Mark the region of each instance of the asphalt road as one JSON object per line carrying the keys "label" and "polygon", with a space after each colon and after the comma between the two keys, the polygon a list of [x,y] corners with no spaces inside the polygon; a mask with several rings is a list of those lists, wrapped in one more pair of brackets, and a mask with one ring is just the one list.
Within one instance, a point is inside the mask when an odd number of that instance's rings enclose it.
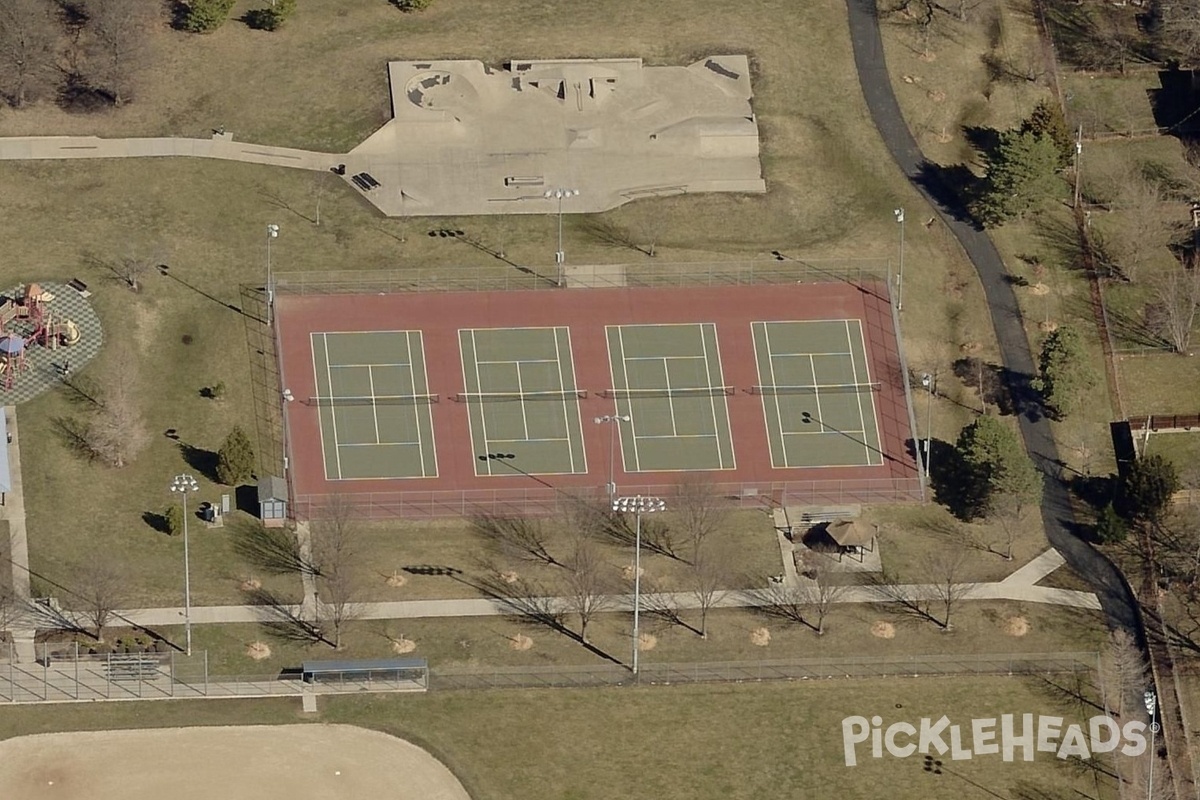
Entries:
{"label": "asphalt road", "polygon": [[1142,640],[1136,601],[1122,575],[1108,559],[1069,530],[1073,522],[1066,488],[1058,476],[1061,463],[1049,423],[1025,389],[1035,372],[1035,363],[1025,335],[1020,310],[1002,260],[989,236],[970,218],[960,199],[939,179],[936,168],[925,159],[904,120],[890,82],[882,44],[875,0],[846,0],[854,57],[861,87],[873,121],[898,166],[935,210],[938,216],[959,241],[976,270],[985,293],[1010,386],[1017,385],[1013,400],[1019,414],[1020,430],[1027,449],[1044,473],[1044,497],[1041,511],[1049,543],[1063,554],[1069,566],[1091,583],[1112,628],[1123,628]]}

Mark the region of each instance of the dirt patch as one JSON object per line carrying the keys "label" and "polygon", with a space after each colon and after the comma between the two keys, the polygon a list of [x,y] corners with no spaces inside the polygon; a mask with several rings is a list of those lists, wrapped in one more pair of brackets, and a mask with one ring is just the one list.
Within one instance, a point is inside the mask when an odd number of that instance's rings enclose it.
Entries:
{"label": "dirt patch", "polygon": [[393,571],[390,575],[386,576],[386,585],[392,588],[400,588],[406,585],[408,581],[408,577],[397,571]]}
{"label": "dirt patch", "polygon": [[517,635],[508,637],[509,646],[512,650],[519,651],[526,651],[532,648],[533,644],[531,637],[521,634],[515,634]]}
{"label": "dirt patch", "polygon": [[1059,326],[1057,322],[1052,320],[1047,320],[1042,322],[1038,326],[1039,330],[1044,333],[1051,333],[1057,330]]}
{"label": "dirt patch", "polygon": [[240,581],[239,586],[240,591],[245,592],[253,592],[262,588],[261,581],[255,577],[251,576]]}
{"label": "dirt patch", "polygon": [[871,635],[877,638],[892,639],[895,637],[895,628],[893,624],[882,621],[877,621],[871,625]]}
{"label": "dirt patch", "polygon": [[521,579],[518,573],[514,571],[504,571],[499,574],[500,579],[507,584],[515,584]]}
{"label": "dirt patch", "polygon": [[253,660],[260,661],[270,657],[271,651],[268,645],[260,641],[256,641],[246,646],[246,655]]}
{"label": "dirt patch", "polygon": [[639,634],[639,638],[638,651],[646,651],[653,650],[657,644],[657,637],[652,634],[643,632]]}
{"label": "dirt patch", "polygon": [[414,651],[417,645],[415,641],[407,639],[403,635],[398,638],[391,640],[392,649],[395,654],[406,654]]}
{"label": "dirt patch", "polygon": [[753,645],[760,647],[765,647],[769,645],[771,640],[770,630],[764,627],[760,627],[750,632],[750,640]]}
{"label": "dirt patch", "polygon": [[1030,627],[1027,619],[1022,616],[1013,616],[1005,619],[1003,625],[1003,630],[1007,635],[1015,637],[1021,637],[1026,635],[1029,631]]}
{"label": "dirt patch", "polygon": [[[632,582],[635,576],[635,573],[633,565],[627,565],[622,568],[622,576],[624,580]],[[643,579],[645,576],[645,569],[640,567],[638,573]]]}
{"label": "dirt patch", "polygon": [[1031,293],[1037,296],[1044,296],[1050,293],[1050,288],[1048,285],[1039,282],[1031,286],[1030,289]]}
{"label": "dirt patch", "polygon": [[960,350],[966,354],[973,354],[979,352],[982,348],[982,344],[978,342],[968,342],[961,345]]}
{"label": "dirt patch", "polygon": [[946,98],[945,92],[938,90],[931,90],[926,93],[929,99],[936,103],[944,102]]}

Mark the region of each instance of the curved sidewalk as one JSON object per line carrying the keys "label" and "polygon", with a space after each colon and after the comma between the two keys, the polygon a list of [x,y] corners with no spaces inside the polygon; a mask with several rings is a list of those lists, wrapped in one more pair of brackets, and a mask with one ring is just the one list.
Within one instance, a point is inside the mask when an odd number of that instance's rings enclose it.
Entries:
{"label": "curved sidewalk", "polygon": [[[885,57],[875,0],[846,0],[854,55],[861,88],[871,116],[893,159],[962,246],[978,274],[985,293],[1004,366],[1019,379],[1033,378],[1035,368],[1017,300],[1000,255],[987,233],[973,224],[965,207],[942,182],[921,151],[906,124],[891,85]],[[1041,510],[1048,541],[1064,555],[1068,564],[1093,585],[1111,627],[1125,629],[1141,640],[1137,603],[1123,577],[1110,561],[1072,532],[1073,516],[1066,488],[1057,475],[1061,463],[1049,421],[1013,389],[1020,414],[1019,425],[1027,450],[1044,473],[1044,492]]]}

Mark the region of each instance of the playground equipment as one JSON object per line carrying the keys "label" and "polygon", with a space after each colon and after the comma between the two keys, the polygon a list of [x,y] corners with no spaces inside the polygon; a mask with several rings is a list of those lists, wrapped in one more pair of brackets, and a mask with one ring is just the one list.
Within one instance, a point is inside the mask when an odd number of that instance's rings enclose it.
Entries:
{"label": "playground equipment", "polygon": [[12,389],[20,373],[29,369],[26,354],[29,347],[35,344],[56,351],[60,346],[70,347],[81,341],[81,333],[77,325],[70,319],[58,320],[48,307],[54,299],[54,295],[43,290],[39,284],[30,283],[19,292],[17,297],[0,297],[0,372],[4,389]]}

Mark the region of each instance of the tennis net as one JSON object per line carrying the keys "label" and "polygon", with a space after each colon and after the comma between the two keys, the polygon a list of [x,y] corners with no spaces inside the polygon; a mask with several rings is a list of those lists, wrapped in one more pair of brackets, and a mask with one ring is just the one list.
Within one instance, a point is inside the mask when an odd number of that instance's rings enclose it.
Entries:
{"label": "tennis net", "polygon": [[749,393],[753,395],[765,395],[769,396],[786,395],[843,394],[862,394],[881,391],[882,383],[866,383],[825,384],[809,385],[774,385],[770,386],[758,385],[750,387]]}
{"label": "tennis net", "polygon": [[736,390],[733,386],[715,386],[713,387],[689,387],[658,389],[650,388],[620,389],[612,388],[601,391],[601,396],[610,399],[676,398],[697,397],[714,397],[735,395]]}
{"label": "tennis net", "polygon": [[348,396],[316,397],[309,397],[305,404],[316,407],[373,406],[387,405],[398,406],[427,405],[440,402],[440,394],[417,394],[413,395]]}
{"label": "tennis net", "polygon": [[455,402],[466,403],[517,402],[560,401],[586,398],[588,394],[587,390],[578,389],[576,390],[565,390],[522,392],[470,392],[453,394],[452,398]]}

